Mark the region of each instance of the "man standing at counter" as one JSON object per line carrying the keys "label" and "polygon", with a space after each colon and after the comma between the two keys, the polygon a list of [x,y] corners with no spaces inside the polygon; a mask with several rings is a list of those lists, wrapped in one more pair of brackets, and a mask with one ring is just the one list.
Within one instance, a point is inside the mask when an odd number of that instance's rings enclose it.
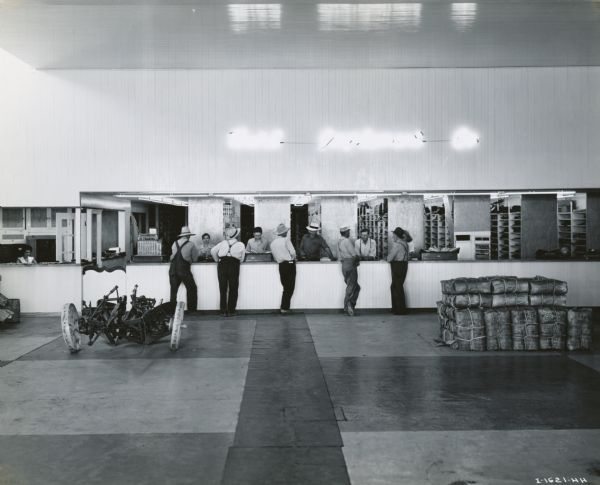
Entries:
{"label": "man standing at counter", "polygon": [[197,307],[197,288],[191,270],[191,263],[195,261],[198,257],[198,252],[196,246],[190,241],[190,237],[194,235],[190,231],[188,226],[183,226],[177,240],[172,246],[172,254],[170,258],[171,262],[169,271],[170,289],[170,302],[174,306],[177,300],[177,294],[179,286],[183,282],[186,288],[187,294],[187,311],[196,311]]}
{"label": "man standing at counter", "polygon": [[283,289],[280,308],[280,313],[285,314],[290,313],[290,305],[292,296],[295,288],[296,270],[295,262],[296,258],[296,252],[291,241],[286,237],[289,229],[282,223],[277,226],[276,232],[277,236],[271,243],[271,249],[272,255],[279,266],[280,279]]}
{"label": "man standing at counter", "polygon": [[326,254],[332,261],[336,261],[327,243],[323,237],[318,234],[319,226],[312,222],[307,228],[309,232],[303,236],[301,242],[299,250],[301,259],[309,261],[318,261],[322,258],[322,253]]}
{"label": "man standing at counter", "polygon": [[354,244],[350,238],[350,227],[345,226],[340,228],[341,239],[338,242],[338,256],[342,264],[342,273],[347,286],[346,289],[344,303],[344,309],[350,317],[354,315],[354,311],[361,288],[358,282],[358,272],[357,268],[360,263],[360,258],[357,253]]}
{"label": "man standing at counter", "polygon": [[360,238],[356,240],[355,244],[355,248],[359,256],[361,261],[373,261],[376,259],[377,245],[375,241],[369,237],[369,229],[363,228],[360,232]]}
{"label": "man standing at counter", "polygon": [[243,260],[245,255],[245,248],[244,244],[236,239],[239,234],[239,230],[235,227],[231,226],[226,229],[225,234],[227,239],[218,244],[210,251],[213,258],[218,264],[217,268],[220,294],[220,311],[222,316],[235,316],[238,296],[239,278],[240,264]]}
{"label": "man standing at counter", "polygon": [[205,261],[210,262],[212,261],[211,252],[213,246],[211,243],[210,236],[207,232],[202,235],[202,243],[199,248],[199,261]]}
{"label": "man standing at counter", "polygon": [[262,227],[255,227],[253,230],[254,237],[248,240],[246,247],[246,252],[253,253],[264,253],[268,251],[268,242],[262,239],[263,233]]}

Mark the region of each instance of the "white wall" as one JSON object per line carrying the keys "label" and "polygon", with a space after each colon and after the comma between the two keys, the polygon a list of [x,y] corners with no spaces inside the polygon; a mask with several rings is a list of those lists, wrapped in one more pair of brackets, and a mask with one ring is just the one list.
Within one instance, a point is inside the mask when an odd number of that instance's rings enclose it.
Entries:
{"label": "white wall", "polygon": [[[600,68],[428,69],[367,70],[55,71],[36,71],[0,53],[0,134],[0,163],[4,190],[0,194],[0,206],[78,206],[79,191],[186,191],[375,190],[514,189],[525,188],[596,187],[600,185],[600,89]],[[384,152],[338,153],[317,150],[316,145],[288,144],[276,151],[264,153],[233,152],[226,147],[226,133],[240,124],[253,129],[282,128],[288,141],[314,142],[321,128],[421,130],[431,139],[445,139],[462,123],[479,130],[482,144],[471,152],[456,152],[446,143],[429,143],[417,152]]]}

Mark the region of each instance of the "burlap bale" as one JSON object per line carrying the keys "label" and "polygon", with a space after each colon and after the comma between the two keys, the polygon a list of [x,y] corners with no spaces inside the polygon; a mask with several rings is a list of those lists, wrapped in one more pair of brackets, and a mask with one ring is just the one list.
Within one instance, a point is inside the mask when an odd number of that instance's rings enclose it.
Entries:
{"label": "burlap bale", "polygon": [[443,294],[452,295],[471,293],[478,293],[491,294],[491,287],[489,278],[482,277],[484,278],[459,278],[441,281],[442,291]]}
{"label": "burlap bale", "polygon": [[529,307],[520,307],[511,309],[512,334],[513,344],[513,350],[539,350],[539,324],[537,318],[537,312],[535,308]]}
{"label": "burlap bale", "polygon": [[568,287],[567,282],[548,278],[540,276],[536,276],[530,280],[530,295],[539,295],[544,294],[549,295],[566,295],[568,291]]}
{"label": "burlap bale", "polygon": [[8,298],[3,295],[0,292],[0,307],[2,307],[2,308],[6,306],[8,302]]}
{"label": "burlap bale", "polygon": [[486,330],[486,344],[487,350],[512,350],[512,338],[510,310],[505,308],[498,308],[496,309],[488,309],[484,310],[484,319]]}
{"label": "burlap bale", "polygon": [[540,350],[564,350],[566,347],[567,323],[567,312],[565,308],[549,307],[537,307],[538,316],[538,320],[540,324]]}
{"label": "burlap bale", "polygon": [[468,308],[479,308],[477,307],[490,308],[492,305],[492,294],[478,294],[468,293],[466,294],[444,295],[443,300],[446,305],[461,309]]}
{"label": "burlap bale", "polygon": [[456,338],[459,350],[483,351],[486,350],[485,333],[485,324],[482,310],[476,309],[455,309]]}
{"label": "burlap bale", "polygon": [[527,306],[529,305],[529,293],[506,293],[504,294],[496,294],[492,295],[492,307],[496,308],[499,307]]}
{"label": "burlap bale", "polygon": [[569,351],[578,350],[589,350],[592,346],[592,312],[591,308],[572,308],[568,310],[567,319],[568,320],[567,327],[567,347]]}
{"label": "burlap bale", "polygon": [[518,278],[514,276],[496,276],[491,278],[491,289],[493,294],[516,293],[529,293],[530,288],[529,284],[530,278]]}
{"label": "burlap bale", "polygon": [[567,302],[566,299],[566,295],[538,294],[533,294],[529,296],[529,304],[532,306],[566,306]]}

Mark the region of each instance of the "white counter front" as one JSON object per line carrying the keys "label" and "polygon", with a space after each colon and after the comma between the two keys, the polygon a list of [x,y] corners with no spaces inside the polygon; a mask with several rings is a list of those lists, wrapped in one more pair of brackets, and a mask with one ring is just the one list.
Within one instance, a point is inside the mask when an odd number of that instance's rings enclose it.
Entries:
{"label": "white counter front", "polygon": [[82,271],[81,266],[73,264],[42,264],[29,266],[13,264],[2,264],[0,268],[0,292],[8,298],[20,298],[21,312],[28,313],[55,313],[60,312],[64,303],[73,302],[79,307],[82,299]]}
{"label": "white counter front", "polygon": [[[493,275],[509,275],[528,277],[539,275],[566,280],[569,285],[568,304],[575,306],[600,306],[600,262],[571,262],[547,261],[502,262],[480,261],[474,262],[452,261],[442,261],[428,262],[410,262],[405,286],[408,308],[433,308],[440,297],[440,281],[444,279]],[[317,263],[304,262],[297,264],[296,288],[292,300],[292,309],[342,309],[345,288],[339,262]],[[103,274],[101,279],[96,277],[98,284],[87,284],[87,279],[96,278],[88,271],[84,277],[84,298],[95,300],[115,284],[122,285],[124,275],[128,294],[135,284],[139,284],[139,293],[167,301],[169,296],[168,264],[133,264],[128,266],[125,275],[120,271]],[[238,310],[279,309],[282,288],[280,284],[277,263],[245,263],[241,265]],[[390,290],[391,278],[389,264],[384,262],[362,262],[359,268],[359,283],[362,287],[356,308],[386,309],[391,307]],[[192,264],[192,271],[198,287],[198,310],[219,310],[219,297],[216,264]],[[178,299],[186,300],[183,284],[179,290]]]}

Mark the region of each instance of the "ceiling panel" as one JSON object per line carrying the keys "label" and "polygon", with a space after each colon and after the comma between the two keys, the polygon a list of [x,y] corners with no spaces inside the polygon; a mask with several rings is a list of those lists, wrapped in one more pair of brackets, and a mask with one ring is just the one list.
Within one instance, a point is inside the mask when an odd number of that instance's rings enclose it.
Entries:
{"label": "ceiling panel", "polygon": [[218,0],[200,2],[132,1],[34,1],[0,0],[0,47],[39,69],[121,68],[181,69],[194,68],[381,68],[547,66],[600,65],[600,2],[587,0],[537,1],[502,1],[454,2],[426,0],[419,2],[387,3],[367,1],[339,3],[291,0],[263,4],[244,2],[226,4]]}

